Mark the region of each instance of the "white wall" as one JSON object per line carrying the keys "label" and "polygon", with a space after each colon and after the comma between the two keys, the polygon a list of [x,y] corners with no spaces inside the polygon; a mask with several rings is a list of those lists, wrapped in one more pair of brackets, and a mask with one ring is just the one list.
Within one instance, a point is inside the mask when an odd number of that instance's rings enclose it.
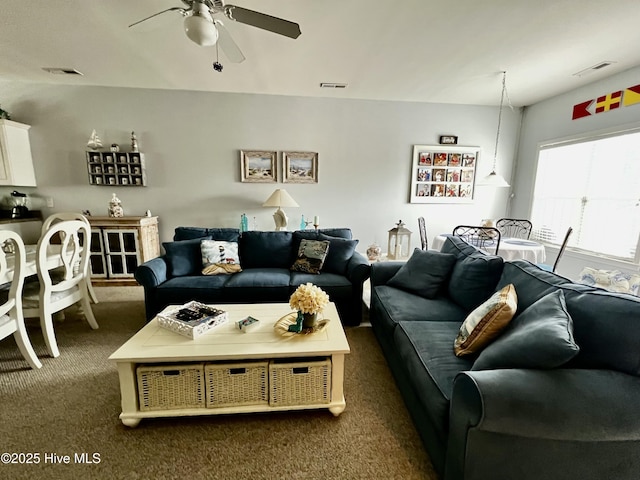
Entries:
{"label": "white wall", "polygon": [[[33,125],[30,132],[38,189],[21,189],[33,195],[33,208],[41,207],[45,212],[88,209],[95,215],[104,215],[112,192],[117,192],[127,215],[142,215],[148,209],[160,217],[161,241],[169,241],[177,225],[238,227],[241,213],[257,218],[258,230],[273,230],[272,210],[260,207],[275,188],[286,188],[302,207],[285,209],[290,217],[290,229],[298,228],[301,214],[321,217],[321,227],[351,226],[363,252],[373,240],[385,247],[388,231],[401,218],[414,233],[412,245],[418,245],[417,216],[425,216],[430,237],[450,230],[458,223],[477,223],[482,219],[503,216],[508,192],[478,187],[473,204],[408,204],[412,145],[436,143],[440,134],[459,135],[459,144],[480,146],[483,154],[479,162],[479,176],[490,172],[497,124],[497,107],[471,106],[177,91],[0,83],[2,107],[11,112],[13,120]],[[146,156],[148,187],[109,187],[89,186],[85,163],[85,146],[92,129],[96,129],[104,144],[119,143],[125,150],[130,144],[130,132],[135,129],[140,147]],[[241,149],[318,151],[319,155],[319,183],[310,185],[240,183],[239,153]],[[509,179],[521,111],[505,109],[497,169]],[[48,210],[41,199],[51,196],[56,208]],[[12,188],[0,190],[2,196]]]}
{"label": "white wall", "polygon": [[[640,68],[634,68],[607,79],[596,82],[570,92],[528,107],[524,110],[522,130],[519,144],[516,176],[513,186],[514,197],[510,208],[513,215],[520,218],[529,218],[534,185],[539,145],[552,141],[599,133],[623,130],[627,128],[640,126],[640,104],[624,107],[578,119],[572,120],[573,106],[591,99],[640,84]],[[581,270],[586,266],[602,269],[616,269],[624,271],[637,270],[639,266],[627,263],[609,261],[605,259],[566,250],[557,272],[572,279],[577,279]],[[555,261],[556,251],[548,249],[548,260]],[[615,234],[615,232],[603,232],[603,235]]]}

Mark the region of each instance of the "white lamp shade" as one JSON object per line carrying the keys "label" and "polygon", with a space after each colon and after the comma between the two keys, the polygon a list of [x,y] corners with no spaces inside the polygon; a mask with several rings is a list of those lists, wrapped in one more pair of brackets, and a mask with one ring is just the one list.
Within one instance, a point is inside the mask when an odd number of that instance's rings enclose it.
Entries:
{"label": "white lamp shade", "polygon": [[198,45],[205,46],[210,46],[215,45],[218,39],[218,32],[212,20],[210,20],[198,14],[194,14],[185,18],[184,23],[184,27],[187,37]]}
{"label": "white lamp shade", "polygon": [[276,189],[267,200],[263,203],[263,207],[299,207],[296,201],[290,196],[286,190],[282,189]]}
{"label": "white lamp shade", "polygon": [[493,171],[491,173],[477,182],[476,185],[480,186],[499,187],[510,187],[509,183],[500,175]]}

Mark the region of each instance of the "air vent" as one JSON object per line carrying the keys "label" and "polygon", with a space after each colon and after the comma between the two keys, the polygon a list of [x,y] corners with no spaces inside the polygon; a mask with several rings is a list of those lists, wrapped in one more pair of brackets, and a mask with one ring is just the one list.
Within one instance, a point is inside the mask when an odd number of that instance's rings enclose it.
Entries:
{"label": "air vent", "polygon": [[320,83],[320,87],[322,88],[341,89],[347,88],[348,84],[344,83],[332,83],[322,82],[324,83]]}
{"label": "air vent", "polygon": [[43,67],[42,69],[48,72],[53,74],[64,75],[78,75],[82,76],[83,74],[77,70],[72,68],[49,67]]}
{"label": "air vent", "polygon": [[604,61],[595,65],[583,70],[573,74],[573,76],[575,76],[582,77],[590,74],[607,67],[615,63],[617,63],[613,61]]}

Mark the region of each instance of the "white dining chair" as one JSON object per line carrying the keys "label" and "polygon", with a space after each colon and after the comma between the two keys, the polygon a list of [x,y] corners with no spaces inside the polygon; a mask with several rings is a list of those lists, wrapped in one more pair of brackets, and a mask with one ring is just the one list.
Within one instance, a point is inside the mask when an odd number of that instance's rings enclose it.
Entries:
{"label": "white dining chair", "polygon": [[[56,357],[60,355],[54,332],[53,314],[79,302],[90,326],[94,329],[99,328],[92,310],[87,285],[88,280],[89,242],[80,240],[89,238],[90,228],[88,224],[80,220],[65,220],[51,225],[38,242],[36,254],[38,282],[28,282],[24,288],[23,299],[23,311],[26,318],[39,317],[46,345],[51,356]],[[53,262],[61,265],[53,276],[48,268]],[[59,240],[61,244],[52,243]],[[56,261],[52,262],[54,256]]]}
{"label": "white dining chair", "polygon": [[[50,215],[44,220],[41,229],[41,236],[45,234],[48,229],[55,223],[62,221],[73,220],[78,220],[86,222],[89,227],[89,231],[91,232],[91,226],[86,216],[78,212],[58,212]],[[93,303],[97,305],[98,300],[89,276],[87,283],[88,292]],[[91,242],[91,234],[89,234],[86,241]],[[89,272],[89,263],[87,263],[87,269]],[[90,256],[90,248],[86,251],[88,251]]]}
{"label": "white dining chair", "polygon": [[[21,299],[24,283],[24,268],[26,256],[25,246],[20,236],[16,232],[5,230],[0,230],[0,246],[11,245],[12,255],[13,266],[12,280],[8,289],[3,289],[0,301],[0,333],[0,340],[13,335],[21,354],[33,369],[41,368],[42,364],[37,357],[28,336],[25,326]],[[0,248],[0,276],[4,277],[11,268],[7,261],[7,255],[4,250]]]}

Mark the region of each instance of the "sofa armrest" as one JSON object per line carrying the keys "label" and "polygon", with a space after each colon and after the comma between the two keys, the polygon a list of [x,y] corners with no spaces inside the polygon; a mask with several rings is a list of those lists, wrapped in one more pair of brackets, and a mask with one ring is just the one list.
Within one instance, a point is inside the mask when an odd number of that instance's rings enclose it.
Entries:
{"label": "sofa armrest", "polygon": [[347,276],[353,285],[359,285],[361,286],[370,275],[370,267],[369,263],[363,255],[356,251],[354,252],[347,265]]}
{"label": "sofa armrest", "polygon": [[[550,452],[561,443],[579,445],[627,442],[640,446],[640,415],[629,414],[636,411],[640,400],[640,378],[611,370],[566,369],[546,370],[502,369],[464,372],[456,376],[451,397],[449,434],[445,478],[465,478],[465,464],[479,451],[485,452],[494,448],[506,451],[520,440],[540,452]],[[610,460],[593,458],[605,466]],[[548,471],[561,467],[551,464]],[[486,445],[493,440],[497,445]],[[609,451],[603,448],[603,457]],[[481,439],[473,444],[472,438]],[[552,472],[547,478],[555,478]]]}
{"label": "sofa armrest", "polygon": [[146,288],[153,288],[163,283],[167,280],[167,265],[165,256],[161,256],[150,260],[138,266],[135,272],[135,278],[139,284]]}
{"label": "sofa armrest", "polygon": [[370,281],[372,287],[386,284],[404,264],[404,262],[394,261],[389,262],[377,262],[372,264],[371,267]]}

